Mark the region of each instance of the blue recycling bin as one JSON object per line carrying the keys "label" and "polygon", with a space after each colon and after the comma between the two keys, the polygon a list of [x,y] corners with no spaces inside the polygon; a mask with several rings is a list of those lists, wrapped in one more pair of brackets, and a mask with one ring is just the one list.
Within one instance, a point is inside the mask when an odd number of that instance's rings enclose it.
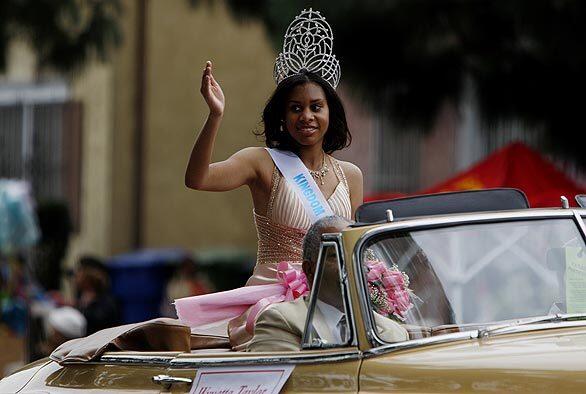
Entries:
{"label": "blue recycling bin", "polygon": [[132,323],[152,319],[160,316],[160,308],[167,282],[177,264],[190,255],[185,250],[179,249],[147,249],[115,256],[106,263],[110,274],[112,290],[120,303],[122,323]]}

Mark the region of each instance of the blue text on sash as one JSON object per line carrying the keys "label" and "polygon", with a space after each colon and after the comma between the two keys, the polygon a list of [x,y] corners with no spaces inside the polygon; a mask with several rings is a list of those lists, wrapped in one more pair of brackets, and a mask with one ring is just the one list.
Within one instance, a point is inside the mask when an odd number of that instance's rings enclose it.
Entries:
{"label": "blue text on sash", "polygon": [[314,190],[312,190],[306,178],[302,172],[293,178],[296,184],[298,185],[306,199],[310,202],[310,205],[312,210],[316,216],[323,214],[325,210],[321,203],[319,202]]}

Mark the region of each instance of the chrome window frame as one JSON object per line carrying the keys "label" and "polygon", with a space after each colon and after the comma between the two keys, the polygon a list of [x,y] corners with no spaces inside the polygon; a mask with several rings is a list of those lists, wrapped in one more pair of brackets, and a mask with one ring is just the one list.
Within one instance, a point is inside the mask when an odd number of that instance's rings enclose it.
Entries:
{"label": "chrome window frame", "polygon": [[[351,299],[349,295],[348,286],[348,278],[342,244],[343,240],[341,234],[323,234],[321,240],[314,280],[312,284],[311,289],[308,307],[308,312],[305,323],[301,346],[301,350],[323,349],[342,348],[352,346],[357,346],[355,320],[352,311]],[[326,247],[334,247],[336,251],[338,263],[340,290],[343,298],[344,306],[348,327],[348,338],[346,342],[342,344],[337,344],[311,343],[309,340],[309,326],[314,314],[321,281],[323,273],[323,264],[325,257],[324,251]]]}
{"label": "chrome window frame", "polygon": [[[488,212],[469,214],[458,214],[443,216],[417,218],[391,223],[370,229],[359,238],[352,253],[353,267],[356,273],[355,278],[355,285],[359,294],[359,306],[362,312],[366,335],[372,348],[365,352],[365,356],[422,346],[475,338],[479,338],[479,330],[474,330],[394,343],[385,342],[379,337],[374,324],[374,318],[368,297],[365,275],[361,262],[361,256],[366,245],[372,238],[382,234],[408,230],[411,231],[463,225],[489,223],[555,219],[573,219],[585,243],[586,241],[586,226],[581,216],[586,214],[586,209],[529,209],[525,210]],[[527,327],[522,330],[528,331]]]}

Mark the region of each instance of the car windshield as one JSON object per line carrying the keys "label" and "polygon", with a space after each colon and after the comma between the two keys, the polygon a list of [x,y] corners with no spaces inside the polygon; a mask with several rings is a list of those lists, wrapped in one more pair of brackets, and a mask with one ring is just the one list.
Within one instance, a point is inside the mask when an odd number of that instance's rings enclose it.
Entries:
{"label": "car windshield", "polygon": [[438,326],[445,331],[448,324],[455,331],[465,325],[485,325],[499,322],[559,313],[586,313],[586,254],[584,241],[573,219],[553,219],[549,220],[532,220],[462,225],[414,231],[390,232],[372,238],[362,250],[362,260],[371,306],[375,312],[416,327],[430,328],[424,336],[433,335]]}

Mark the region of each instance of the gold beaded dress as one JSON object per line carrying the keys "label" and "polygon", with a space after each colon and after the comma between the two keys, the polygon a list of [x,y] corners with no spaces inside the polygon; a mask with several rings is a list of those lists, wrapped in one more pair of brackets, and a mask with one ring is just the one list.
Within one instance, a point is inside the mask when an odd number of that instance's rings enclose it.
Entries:
{"label": "gold beaded dress", "polygon": [[[276,166],[273,172],[271,191],[266,216],[260,215],[253,211],[258,240],[257,262],[252,275],[247,282],[245,286],[269,284],[277,282],[276,267],[279,262],[286,261],[301,268],[303,238],[311,225],[311,222],[301,202],[289,184],[282,176]],[[331,156],[327,156],[337,178],[338,183],[333,193],[327,200],[334,214],[351,220],[351,205],[349,187],[344,173],[338,161]],[[228,325],[228,331],[231,344],[235,350],[243,350],[246,344],[253,337],[245,328],[247,313],[230,321]]]}

